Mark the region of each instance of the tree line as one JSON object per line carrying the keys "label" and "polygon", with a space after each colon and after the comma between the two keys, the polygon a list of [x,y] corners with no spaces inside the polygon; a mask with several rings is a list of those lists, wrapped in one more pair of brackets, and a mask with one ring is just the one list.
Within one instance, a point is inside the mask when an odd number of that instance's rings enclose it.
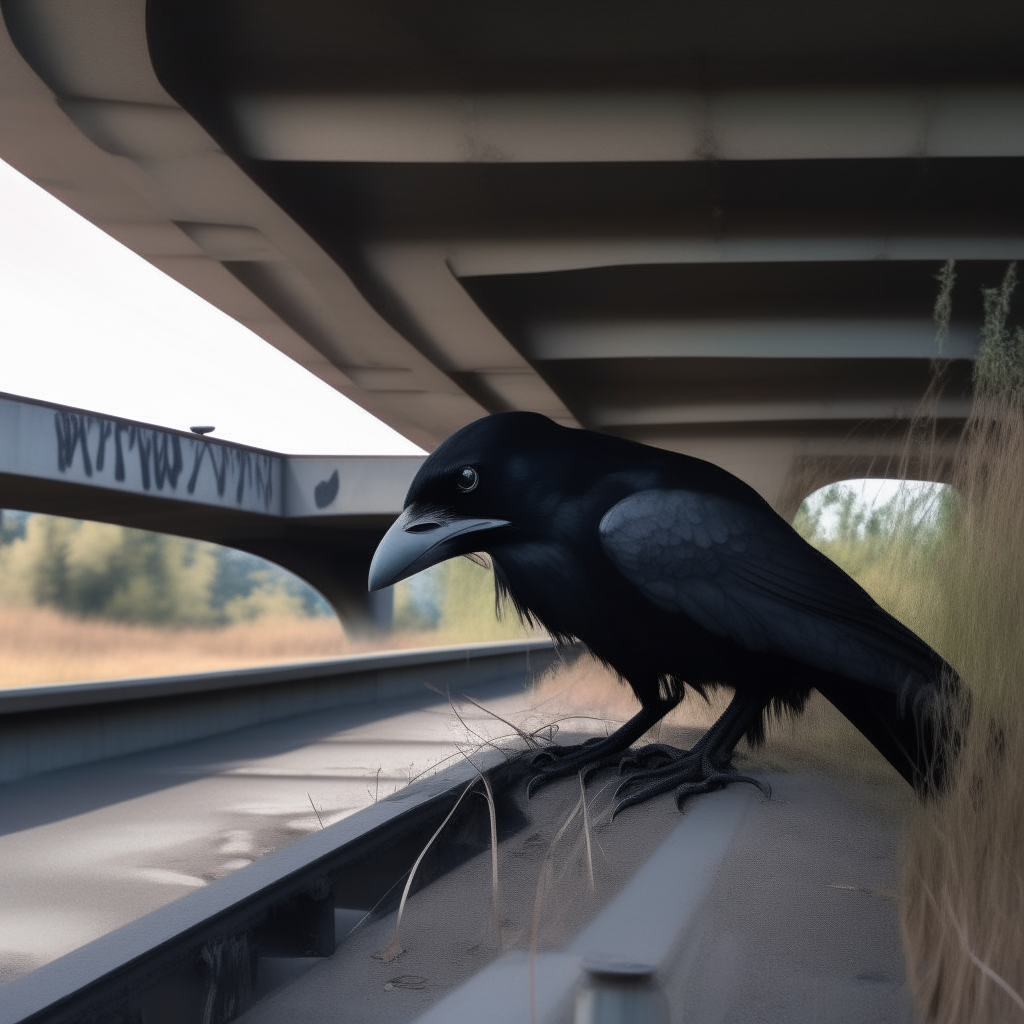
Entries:
{"label": "tree line", "polygon": [[211,543],[101,523],[5,510],[0,511],[0,603],[48,606],[76,616],[153,625],[220,626],[270,615],[300,617],[334,614],[328,604],[315,590],[286,570],[256,556]]}

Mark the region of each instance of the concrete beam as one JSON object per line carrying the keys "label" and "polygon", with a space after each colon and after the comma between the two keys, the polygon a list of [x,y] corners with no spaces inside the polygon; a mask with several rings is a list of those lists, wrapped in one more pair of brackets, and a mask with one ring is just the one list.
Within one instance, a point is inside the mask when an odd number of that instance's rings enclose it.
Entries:
{"label": "concrete beam", "polygon": [[1000,88],[771,90],[710,92],[475,93],[303,95],[255,94],[235,96],[232,107],[247,155],[263,160],[339,162],[601,162],[959,157],[1007,157],[1024,155],[1023,89],[1013,86]]}
{"label": "concrete beam", "polygon": [[472,301],[447,264],[444,247],[428,243],[399,244],[375,243],[366,247],[367,261],[400,304],[404,317],[418,336],[421,350],[438,366],[455,379],[487,409],[527,409],[543,413],[566,425],[579,425],[554,391]]}
{"label": "concrete beam", "polygon": [[935,324],[929,319],[824,319],[820,318],[784,319],[717,319],[539,322],[528,327],[524,352],[532,361],[577,360],[659,357],[684,358],[897,359],[929,359],[938,357],[974,359],[978,343],[978,329],[962,324],[952,324],[942,353],[937,349]]}
{"label": "concrete beam", "polygon": [[[207,132],[167,94],[153,70],[146,33],[146,4],[137,0],[87,0],[71,5],[14,1],[4,4],[0,33],[0,157],[154,265],[243,324],[330,385],[428,450],[458,427],[486,411],[443,374],[373,308],[342,268],[250,179]],[[399,401],[377,385],[382,371],[416,378],[416,394]]]}
{"label": "concrete beam", "polygon": [[863,224],[820,224],[814,232],[789,224],[746,229],[733,223],[743,217],[733,214],[729,225],[714,235],[696,229],[693,234],[664,237],[553,237],[456,240],[440,243],[447,266],[457,277],[542,273],[623,266],[693,263],[769,263],[837,262],[881,260],[906,261],[985,260],[1004,261],[1024,258],[1024,235],[995,220],[984,229],[944,224],[936,218],[918,229],[894,231]]}
{"label": "concrete beam", "polygon": [[[100,488],[137,497],[170,499],[240,514],[281,519],[307,519],[359,516],[397,516],[411,478],[422,463],[422,457],[322,456],[287,456],[201,436],[12,396],[0,396],[0,475],[66,483],[71,506],[76,487]],[[17,491],[5,491],[7,506],[16,507]]]}
{"label": "concrete beam", "polygon": [[[796,400],[760,401],[755,400],[728,402],[687,400],[672,404],[598,405],[591,410],[590,419],[599,428],[621,428],[695,424],[769,424],[774,422],[816,424],[830,420],[847,421],[907,421],[920,412],[922,400],[916,396],[901,398],[864,396],[848,398],[810,397]],[[969,397],[942,398],[933,412],[938,419],[965,419],[970,411],[971,401]]]}

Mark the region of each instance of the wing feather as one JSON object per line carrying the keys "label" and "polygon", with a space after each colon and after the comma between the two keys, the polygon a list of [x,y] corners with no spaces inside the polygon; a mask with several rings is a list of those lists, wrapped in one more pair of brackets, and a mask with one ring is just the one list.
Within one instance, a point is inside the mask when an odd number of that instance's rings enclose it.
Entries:
{"label": "wing feather", "polygon": [[931,675],[934,657],[929,647],[876,604],[865,591],[772,513],[719,495],[681,489],[654,489],[638,492],[613,505],[600,522],[600,538],[603,549],[622,574],[654,604],[668,612],[683,614],[711,633],[728,638],[750,652],[779,655],[813,667],[887,689],[901,689],[914,677]]}

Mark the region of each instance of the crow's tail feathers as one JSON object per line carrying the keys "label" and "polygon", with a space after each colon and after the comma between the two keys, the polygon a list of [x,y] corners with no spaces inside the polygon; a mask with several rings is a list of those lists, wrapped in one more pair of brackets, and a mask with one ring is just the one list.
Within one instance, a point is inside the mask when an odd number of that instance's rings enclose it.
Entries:
{"label": "crow's tail feathers", "polygon": [[909,682],[899,693],[865,686],[851,687],[848,681],[839,679],[819,682],[818,689],[879,751],[921,796],[930,796],[942,792],[949,780],[959,752],[969,715],[969,695],[954,670],[943,662],[932,681]]}

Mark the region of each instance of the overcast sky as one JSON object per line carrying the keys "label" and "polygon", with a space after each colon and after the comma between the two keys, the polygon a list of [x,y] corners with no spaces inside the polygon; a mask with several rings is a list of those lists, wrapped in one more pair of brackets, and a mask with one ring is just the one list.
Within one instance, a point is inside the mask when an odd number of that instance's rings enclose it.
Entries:
{"label": "overcast sky", "polygon": [[217,437],[283,452],[317,454],[415,454],[419,449],[245,328],[99,230],[0,160],[0,391],[182,429],[198,424],[215,424]]}

